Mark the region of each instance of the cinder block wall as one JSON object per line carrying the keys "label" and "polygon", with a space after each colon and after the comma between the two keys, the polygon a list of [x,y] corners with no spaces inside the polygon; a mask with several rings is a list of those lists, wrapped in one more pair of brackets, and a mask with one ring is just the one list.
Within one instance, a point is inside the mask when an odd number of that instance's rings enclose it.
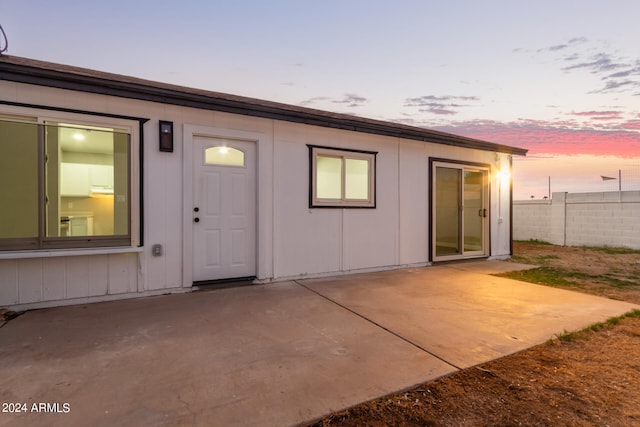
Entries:
{"label": "cinder block wall", "polygon": [[551,222],[551,200],[533,200],[529,201],[513,201],[513,238],[516,240],[524,240],[535,239],[539,240],[550,241],[551,237],[550,220]]}
{"label": "cinder block wall", "polygon": [[626,191],[622,192],[574,193],[553,193],[552,200],[513,201],[513,214],[514,240],[540,239],[559,245],[578,246],[607,246],[640,249],[640,191]]}

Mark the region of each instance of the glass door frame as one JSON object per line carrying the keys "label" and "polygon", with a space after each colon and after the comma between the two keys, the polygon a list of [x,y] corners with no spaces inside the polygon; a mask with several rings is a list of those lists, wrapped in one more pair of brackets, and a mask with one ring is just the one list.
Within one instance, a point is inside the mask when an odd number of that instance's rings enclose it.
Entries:
{"label": "glass door frame", "polygon": [[[429,158],[429,167],[430,184],[429,189],[429,222],[430,260],[434,262],[485,257],[489,257],[490,239],[490,178],[491,166],[487,164],[443,159]],[[437,202],[436,198],[437,192],[436,172],[438,167],[452,168],[460,171],[460,178],[458,186],[458,248],[455,253],[450,254],[438,255],[437,248]],[[481,204],[480,208],[474,207],[474,216],[478,208],[478,214],[483,220],[481,226],[481,248],[477,250],[465,250],[465,193],[464,173],[467,171],[472,172],[482,172]]]}

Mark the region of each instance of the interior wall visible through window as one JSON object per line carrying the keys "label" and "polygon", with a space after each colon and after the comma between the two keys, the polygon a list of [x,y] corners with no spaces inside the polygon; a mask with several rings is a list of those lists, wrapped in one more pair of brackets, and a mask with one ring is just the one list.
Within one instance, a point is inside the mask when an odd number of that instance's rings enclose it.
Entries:
{"label": "interior wall visible through window", "polygon": [[14,249],[127,245],[131,243],[130,208],[131,187],[130,172],[131,141],[129,133],[122,129],[82,125],[70,122],[52,121],[37,123],[35,119],[16,118],[12,122],[8,116],[0,116],[0,198],[4,202],[0,208],[0,250]]}
{"label": "interior wall visible through window", "polygon": [[309,146],[310,150],[310,179],[311,183],[310,194],[310,207],[375,207],[375,166],[376,152],[368,152],[345,150],[313,146]]}

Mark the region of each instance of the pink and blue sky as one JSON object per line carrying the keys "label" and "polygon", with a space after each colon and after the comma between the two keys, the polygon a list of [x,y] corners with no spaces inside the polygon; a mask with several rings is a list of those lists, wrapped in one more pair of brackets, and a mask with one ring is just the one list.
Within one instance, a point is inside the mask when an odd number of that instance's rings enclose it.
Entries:
{"label": "pink and blue sky", "polygon": [[622,190],[640,190],[640,24],[640,3],[636,0],[539,0],[535,1],[413,0],[336,0],[314,1],[295,0],[123,1],[95,2],[64,0],[3,0],[0,4],[0,21],[9,39],[8,54],[113,72],[137,77],[420,126],[530,149],[527,158],[514,158],[514,198],[546,197],[550,176],[552,191],[616,191],[618,180],[602,181],[601,176],[617,177],[622,170]]}

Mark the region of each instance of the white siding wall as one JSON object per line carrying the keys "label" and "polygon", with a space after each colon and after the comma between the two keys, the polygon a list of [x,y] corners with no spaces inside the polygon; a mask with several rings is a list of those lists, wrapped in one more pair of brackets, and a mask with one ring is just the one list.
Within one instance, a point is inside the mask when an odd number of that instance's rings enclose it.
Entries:
{"label": "white siding wall", "polygon": [[[47,253],[41,258],[9,259],[0,252],[0,306],[23,307],[56,305],[93,299],[97,300],[189,290],[192,261],[185,256],[184,245],[188,246],[191,206],[186,206],[185,189],[191,176],[191,166],[183,157],[187,129],[198,127],[225,134],[237,132],[257,135],[258,145],[258,278],[266,281],[283,278],[428,264],[429,157],[488,164],[494,170],[509,168],[510,155],[311,126],[85,93],[74,93],[71,97],[68,91],[0,81],[0,90],[3,100],[151,119],[144,125],[144,245],[139,253],[49,257]],[[307,144],[378,152],[376,186],[376,209],[309,209],[309,157]],[[509,256],[509,187],[490,178],[491,206],[491,257]],[[174,121],[174,153],[163,153],[158,150],[158,120]],[[151,251],[152,244],[162,244],[163,256],[153,258]],[[63,113],[51,111],[50,116],[64,117]]]}
{"label": "white siding wall", "polygon": [[[275,126],[274,201],[274,278],[356,270],[397,265],[398,177],[397,145],[394,139],[371,135],[278,122]],[[307,144],[362,150],[377,151],[376,166],[376,209],[365,209],[309,208],[309,153]]]}
{"label": "white siding wall", "polygon": [[399,152],[399,179],[398,183],[399,213],[398,258],[400,265],[418,265],[428,260],[430,243],[428,238],[429,228],[428,220],[429,216],[429,172],[428,149],[426,144],[415,141],[404,141]]}
{"label": "white siding wall", "polygon": [[82,303],[92,297],[117,297],[121,294],[128,294],[138,292],[138,253],[126,253],[125,254],[93,255],[70,257],[60,257],[9,259],[0,259],[0,306],[30,305],[37,306],[41,302],[68,300]]}

